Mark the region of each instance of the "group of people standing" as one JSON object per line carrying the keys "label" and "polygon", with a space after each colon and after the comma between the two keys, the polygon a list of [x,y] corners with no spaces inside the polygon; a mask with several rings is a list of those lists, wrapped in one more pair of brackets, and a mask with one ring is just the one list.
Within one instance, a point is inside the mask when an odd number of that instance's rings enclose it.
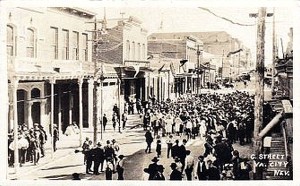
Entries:
{"label": "group of people standing", "polygon": [[[84,155],[84,163],[86,166],[86,174],[91,174],[98,175],[101,173],[105,172],[105,176],[107,180],[112,180],[113,178],[113,174],[116,173],[118,174],[118,180],[124,180],[124,155],[121,154],[119,155],[120,148],[118,144],[115,139],[109,140],[106,141],[106,145],[104,146],[99,142],[93,146],[93,142],[88,138],[87,137],[82,146],[82,152]],[[91,169],[92,167],[93,165],[93,170]]]}
{"label": "group of people standing", "polygon": [[[208,137],[204,145],[204,152],[196,159],[191,150],[188,150],[185,139],[182,140],[182,144],[179,146],[179,140],[175,140],[174,145],[173,143],[169,149],[169,144],[167,150],[168,158],[172,158],[172,163],[170,164],[171,172],[169,175],[169,180],[181,180],[185,179],[190,181],[191,180],[250,180],[250,171],[252,171],[252,167],[249,162],[249,159],[242,157],[241,158],[238,150],[234,150],[230,143],[225,139],[220,140],[218,135],[214,141],[211,137]],[[164,164],[160,164],[158,163],[160,159],[156,156],[151,160],[152,162],[148,167],[144,169],[145,176],[144,177],[145,180],[166,180],[164,173]],[[171,157],[169,157],[169,152],[170,150]]]}
{"label": "group of people standing", "polygon": [[[33,127],[29,129],[28,129],[26,125],[19,125],[18,132],[17,148],[16,146],[15,148],[15,143],[13,135],[13,130],[8,136],[8,165],[13,167],[15,162],[14,157],[14,153],[16,152],[18,153],[19,161],[18,161],[21,167],[23,165],[27,162],[31,162],[35,165],[39,163],[40,158],[43,158],[45,155],[45,145],[47,141],[47,134],[43,126],[37,123],[35,123]],[[55,152],[56,150],[56,143],[59,139],[58,130],[56,125],[54,123],[53,138],[53,148]]]}

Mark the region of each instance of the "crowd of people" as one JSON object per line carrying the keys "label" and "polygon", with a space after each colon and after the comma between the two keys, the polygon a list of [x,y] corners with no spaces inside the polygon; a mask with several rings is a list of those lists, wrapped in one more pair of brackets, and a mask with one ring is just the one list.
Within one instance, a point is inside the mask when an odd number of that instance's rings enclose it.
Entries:
{"label": "crowd of people", "polygon": [[[47,134],[43,126],[37,123],[35,123],[33,127],[29,129],[28,128],[25,124],[23,125],[19,125],[18,132],[17,148],[16,146],[15,148],[15,143],[13,134],[14,132],[13,130],[9,133],[8,138],[8,165],[11,167],[15,166],[14,165],[14,153],[16,152],[18,153],[19,161],[18,161],[21,167],[22,166],[26,163],[29,162],[34,164],[35,165],[39,163],[40,158],[43,158],[45,155],[45,144],[47,141]],[[55,152],[57,150],[56,145],[56,143],[59,139],[58,130],[56,124],[54,124],[53,137],[53,148]]]}
{"label": "crowd of people", "polygon": [[[179,98],[173,101],[169,100],[161,103],[154,99],[144,105],[143,127],[146,131],[145,135],[147,146],[145,153],[151,153],[151,144],[156,140],[156,157],[152,160],[153,164],[157,164],[161,155],[161,147],[162,137],[166,137],[167,151],[167,158],[172,157],[174,161],[171,165],[172,173],[170,179],[182,179],[182,175],[186,175],[187,180],[192,180],[193,176],[200,180],[215,180],[226,179],[245,180],[249,179],[249,173],[252,169],[246,157],[241,158],[238,151],[233,149],[232,144],[238,142],[241,146],[251,142],[254,125],[254,97],[245,92],[236,92],[225,94],[219,94],[215,93],[209,94],[203,94],[199,96],[188,96]],[[205,141],[203,154],[200,154],[196,162],[191,155],[191,151],[186,149],[186,142],[197,137]],[[148,180],[162,179],[155,176],[163,174],[161,165],[151,165],[143,171],[149,174]],[[174,136],[184,138],[181,145],[179,145],[179,140],[174,140]],[[177,171],[181,172],[180,176],[173,175],[179,175]]]}
{"label": "crowd of people", "polygon": [[[202,94],[198,96],[190,95],[186,95],[173,100],[159,101],[154,97],[149,98],[149,101],[142,102],[139,100],[135,103],[127,104],[122,115],[117,105],[114,106],[112,120],[114,131],[116,127],[125,129],[128,118],[127,115],[132,114],[137,111],[142,119],[143,127],[146,132],[145,137],[147,145],[144,153],[150,153],[155,149],[156,155],[149,166],[143,170],[145,174],[144,179],[149,180],[180,180],[184,179],[191,180],[195,179],[202,180],[245,180],[250,179],[249,173],[252,169],[248,159],[244,157],[240,157],[240,153],[233,148],[232,144],[237,143],[243,145],[251,143],[252,135],[254,128],[254,96],[246,92],[235,91],[235,92],[223,94],[213,93]],[[84,154],[84,163],[86,167],[85,173],[97,175],[104,172],[107,180],[113,180],[113,174],[117,173],[118,180],[124,180],[124,155],[119,154],[120,147],[115,139],[111,140],[107,140],[105,146],[99,142],[95,144],[87,137],[82,146],[81,152]],[[19,161],[21,165],[29,161],[37,165],[40,158],[45,156],[45,152],[44,145],[47,140],[47,135],[42,125],[34,124],[34,128],[29,129],[24,125],[19,126],[18,145]],[[188,148],[187,143],[192,139],[196,139],[204,142],[204,151],[200,154],[195,154]],[[12,135],[9,135],[9,165],[13,167],[15,149]],[[170,178],[165,178],[164,173],[165,165],[159,163],[161,158],[171,159],[172,163],[168,165],[171,171]],[[76,123],[69,126],[66,130],[65,135],[78,134],[78,128]],[[59,140],[57,127],[55,124],[54,129],[54,150],[56,150],[56,141]],[[162,144],[166,144],[166,157],[162,157]],[[103,122],[104,132],[107,122],[106,115],[103,115]],[[132,107],[136,103],[136,110]],[[151,147],[154,142],[155,146]]]}

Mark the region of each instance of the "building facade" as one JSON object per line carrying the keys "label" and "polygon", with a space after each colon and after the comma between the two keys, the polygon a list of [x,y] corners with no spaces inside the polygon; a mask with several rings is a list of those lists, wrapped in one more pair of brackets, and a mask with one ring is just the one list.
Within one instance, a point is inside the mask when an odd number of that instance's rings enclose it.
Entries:
{"label": "building facade", "polygon": [[[175,33],[152,33],[148,38],[148,55],[151,56],[155,55],[158,56],[158,62],[163,62],[164,68],[172,71],[168,75],[172,75],[174,79],[173,86],[168,95],[178,96],[188,92],[192,93],[196,93],[198,88],[197,83],[197,75],[196,70],[200,65],[201,52],[199,52],[203,50],[203,43],[197,38],[191,35],[178,35]],[[166,78],[161,80],[161,84],[170,84],[167,80],[173,78]],[[157,81],[159,85],[159,78],[153,78],[152,81]],[[199,77],[199,88],[200,86],[200,82],[201,74]],[[155,95],[156,92],[154,88],[154,92],[150,92]],[[159,101],[160,99],[160,94],[157,94]],[[156,85],[156,82],[152,83]],[[158,85],[157,89],[160,89]],[[171,70],[171,65],[173,70]]]}
{"label": "building facade", "polygon": [[[98,59],[98,63],[103,63],[104,69],[110,66],[112,74],[116,77],[110,80],[115,83],[114,85],[118,86],[119,92],[120,102],[112,101],[103,102],[108,113],[113,108],[113,104],[117,104],[123,113],[125,102],[136,102],[137,99],[144,100],[148,98],[148,79],[150,75],[149,61],[147,61],[147,31],[141,25],[141,21],[134,17],[130,17],[119,21],[113,25],[110,21],[105,19],[103,21],[102,28],[105,28],[104,34],[99,35],[98,38],[101,42],[98,46],[99,52]],[[112,91],[112,88],[108,88],[104,93],[104,95],[115,95],[107,91]],[[106,76],[105,71],[103,76]]]}
{"label": "building facade", "polygon": [[[220,71],[223,77],[231,77],[233,78],[244,71],[249,69],[253,69],[254,65],[251,59],[252,58],[250,49],[245,46],[237,39],[232,37],[231,35],[224,31],[217,31],[213,32],[189,32],[167,33],[159,33],[152,36],[158,38],[173,39],[178,38],[190,35],[192,35],[197,38],[203,42],[203,51],[214,55],[220,58],[218,61],[221,62],[223,58],[223,64],[217,64],[215,65],[219,68],[215,71]],[[240,49],[242,49],[242,51],[231,55],[227,55],[231,53]]]}
{"label": "building facade", "polygon": [[92,95],[93,87],[92,42],[90,42],[92,35],[86,30],[90,29],[86,22],[92,20],[96,14],[89,11],[78,8],[57,7],[49,8],[33,8],[17,7],[17,8],[7,8],[7,41],[7,49],[9,89],[9,131],[14,128],[14,121],[19,125],[25,125],[30,129],[35,122],[40,124],[49,132],[51,123],[57,124],[62,133],[70,123],[76,122],[81,127],[90,127],[92,122],[92,107],[93,99]]}

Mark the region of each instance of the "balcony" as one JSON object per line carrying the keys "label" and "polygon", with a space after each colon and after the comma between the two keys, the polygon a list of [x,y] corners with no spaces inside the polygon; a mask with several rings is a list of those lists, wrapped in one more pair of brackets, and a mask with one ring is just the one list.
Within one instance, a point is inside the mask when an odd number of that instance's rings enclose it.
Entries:
{"label": "balcony", "polygon": [[66,74],[91,73],[93,72],[93,63],[84,61],[74,60],[47,60],[32,58],[27,58],[9,57],[8,55],[8,72],[11,74],[24,74],[31,73],[29,74],[39,73],[37,74],[46,73],[62,73]]}

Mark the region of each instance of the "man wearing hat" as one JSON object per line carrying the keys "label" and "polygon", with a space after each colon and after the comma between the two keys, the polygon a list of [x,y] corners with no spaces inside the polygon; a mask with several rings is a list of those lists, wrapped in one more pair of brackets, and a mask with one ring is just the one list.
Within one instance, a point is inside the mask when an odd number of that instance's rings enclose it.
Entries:
{"label": "man wearing hat", "polygon": [[203,157],[202,155],[198,157],[198,161],[195,167],[195,176],[196,180],[198,177],[198,180],[206,180],[207,173],[207,169],[204,161],[204,155]]}
{"label": "man wearing hat", "polygon": [[92,154],[94,163],[94,167],[92,168],[94,168],[93,172],[95,175],[99,175],[99,167],[101,164],[101,172],[103,172],[103,164],[105,157],[104,153],[104,149],[100,146],[102,146],[100,142],[98,142],[96,148],[92,149]]}
{"label": "man wearing hat", "polygon": [[89,143],[88,149],[85,151],[86,163],[86,173],[89,174],[90,174],[90,170],[92,172],[91,168],[93,161],[92,145],[92,141],[90,139],[88,143]]}
{"label": "man wearing hat", "polygon": [[40,145],[41,157],[44,157],[45,155],[45,148],[44,146],[47,140],[47,136],[46,131],[45,131],[43,126],[39,124],[38,123],[38,127],[40,132],[39,138],[40,142]]}
{"label": "man wearing hat", "polygon": [[158,168],[158,164],[157,164],[159,160],[157,157],[155,157],[150,161],[154,162],[148,166],[149,180],[153,180],[153,179]]}
{"label": "man wearing hat", "polygon": [[216,169],[218,168],[214,166],[212,160],[208,160],[207,163],[207,176],[208,180],[220,180],[220,173],[218,169]]}
{"label": "man wearing hat", "polygon": [[170,168],[171,166],[172,171],[170,175],[170,180],[182,180],[182,173],[175,168],[177,167],[176,163],[171,163]]}
{"label": "man wearing hat", "polygon": [[148,150],[148,153],[151,153],[151,143],[153,142],[153,138],[151,133],[150,130],[146,130],[148,131],[145,133],[146,142],[147,144],[147,148],[145,150],[146,154],[147,152]]}

